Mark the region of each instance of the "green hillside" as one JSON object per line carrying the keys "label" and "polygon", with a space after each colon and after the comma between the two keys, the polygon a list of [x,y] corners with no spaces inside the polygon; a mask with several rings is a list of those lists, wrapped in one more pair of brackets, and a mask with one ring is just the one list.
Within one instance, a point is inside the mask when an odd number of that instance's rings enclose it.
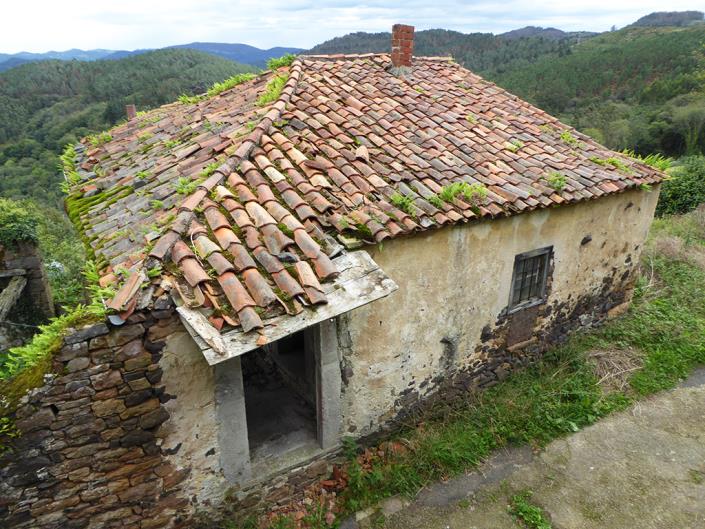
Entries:
{"label": "green hillside", "polygon": [[541,58],[532,64],[489,77],[498,84],[560,117],[614,149],[630,148],[642,153],[657,152],[673,155],[703,151],[701,131],[705,122],[705,95],[703,89],[705,78],[705,24],[687,28],[632,28],[602,34],[573,47],[571,53],[562,57]]}
{"label": "green hillside", "polygon": [[[465,34],[459,32],[439,29],[416,31],[414,41],[414,54],[420,56],[452,56],[455,60],[474,71],[495,75],[528,65],[543,57],[553,58],[560,57],[571,53],[571,45],[582,39],[581,35],[565,33],[563,38],[548,38],[541,36],[533,36],[518,38],[482,33]],[[311,54],[390,52],[391,33],[365,33],[359,32],[329,40],[311,49]]]}
{"label": "green hillside", "polygon": [[134,102],[140,110],[174,101],[180,94],[202,91],[214,83],[241,72],[254,71],[251,67],[188,49],[170,49],[147,53],[119,60],[90,62],[68,61],[49,61],[27,64],[0,74],[0,196],[14,198],[29,198],[59,206],[60,202],[58,154],[66,144],[90,133],[107,129],[123,118],[125,104]]}

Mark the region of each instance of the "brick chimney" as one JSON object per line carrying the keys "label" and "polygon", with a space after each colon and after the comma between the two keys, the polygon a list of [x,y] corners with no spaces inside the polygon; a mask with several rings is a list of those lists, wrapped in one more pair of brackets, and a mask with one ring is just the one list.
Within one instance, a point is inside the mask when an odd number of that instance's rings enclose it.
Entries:
{"label": "brick chimney", "polygon": [[392,50],[391,55],[393,67],[410,67],[412,59],[413,49],[414,27],[409,25],[395,24],[392,29]]}
{"label": "brick chimney", "polygon": [[126,111],[127,119],[130,120],[136,117],[137,113],[136,106],[133,104],[129,104],[125,106]]}

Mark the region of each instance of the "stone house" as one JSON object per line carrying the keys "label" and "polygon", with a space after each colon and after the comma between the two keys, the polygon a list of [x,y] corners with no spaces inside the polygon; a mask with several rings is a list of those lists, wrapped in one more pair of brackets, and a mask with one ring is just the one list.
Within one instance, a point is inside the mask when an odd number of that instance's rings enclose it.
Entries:
{"label": "stone house", "polygon": [[412,57],[413,27],[395,25],[391,54],[298,57],[290,66],[255,77],[217,95],[152,110],[76,147],[74,185],[66,203],[102,271],[101,285],[114,288],[108,321],[70,333],[56,359],[61,373],[26,398],[17,413],[23,435],[18,456],[4,470],[0,506],[16,527],[166,527],[201,506],[218,502],[228,488],[245,510],[285,499],[328,472],[344,436],[364,438],[394,425],[395,420],[437,399],[491,385],[579,327],[590,326],[625,310],[631,297],[639,255],[655,209],[662,173],[607,148],[446,58]]}

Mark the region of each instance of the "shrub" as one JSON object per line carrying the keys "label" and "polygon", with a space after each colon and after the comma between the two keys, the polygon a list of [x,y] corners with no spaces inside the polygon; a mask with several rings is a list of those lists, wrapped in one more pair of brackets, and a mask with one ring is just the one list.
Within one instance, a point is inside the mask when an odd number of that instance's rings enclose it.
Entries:
{"label": "shrub", "polygon": [[684,157],[676,163],[670,171],[671,178],[663,182],[660,196],[656,211],[657,215],[672,214],[682,214],[694,209],[700,204],[705,202],[705,156]]}
{"label": "shrub", "polygon": [[28,211],[22,204],[8,199],[4,199],[0,198],[0,244],[6,246],[14,245],[19,242],[38,242],[37,231],[38,220],[36,216]]}
{"label": "shrub", "polygon": [[278,58],[270,58],[267,62],[267,68],[273,71],[283,67],[290,66],[296,58],[296,55],[288,53],[283,56]]}

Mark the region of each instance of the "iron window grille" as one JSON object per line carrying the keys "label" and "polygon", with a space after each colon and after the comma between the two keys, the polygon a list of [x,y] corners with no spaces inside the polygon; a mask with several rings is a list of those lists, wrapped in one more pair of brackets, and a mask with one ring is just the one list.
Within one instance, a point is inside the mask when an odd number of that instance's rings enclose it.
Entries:
{"label": "iron window grille", "polygon": [[550,258],[553,247],[546,247],[517,255],[515,258],[509,309],[516,310],[535,305],[543,302],[546,294],[546,287]]}

